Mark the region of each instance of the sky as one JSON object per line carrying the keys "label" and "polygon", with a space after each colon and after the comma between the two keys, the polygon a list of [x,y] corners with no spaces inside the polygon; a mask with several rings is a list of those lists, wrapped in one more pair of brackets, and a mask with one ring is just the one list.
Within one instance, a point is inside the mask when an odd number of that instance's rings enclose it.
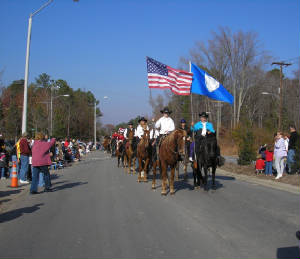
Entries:
{"label": "sky", "polygon": [[[299,0],[153,0],[81,0],[77,3],[70,0],[55,0],[33,18],[30,54],[29,83],[33,82],[40,73],[47,73],[54,79],[65,79],[73,89],[79,88],[92,91],[100,102],[99,107],[103,113],[102,122],[115,124],[126,121],[139,115],[151,115],[152,110],[149,104],[149,90],[147,84],[146,55],[175,68],[179,65],[180,57],[186,57],[197,41],[207,42],[211,37],[213,31],[218,31],[220,26],[229,28],[234,32],[241,30],[245,32],[253,31],[257,33],[260,46],[274,57],[274,61],[295,61],[294,57],[299,57],[300,38],[299,21]],[[29,14],[33,12],[46,2],[45,0],[0,0],[0,67],[2,84],[9,85],[12,81],[24,78],[26,44]],[[289,75],[299,67],[295,64],[284,70]],[[163,90],[151,90],[154,96]]]}

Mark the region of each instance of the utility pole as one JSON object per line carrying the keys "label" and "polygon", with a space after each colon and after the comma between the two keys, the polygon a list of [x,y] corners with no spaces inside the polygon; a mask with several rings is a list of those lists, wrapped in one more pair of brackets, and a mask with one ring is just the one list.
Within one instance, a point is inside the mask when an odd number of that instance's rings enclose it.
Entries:
{"label": "utility pole", "polygon": [[282,72],[282,67],[284,66],[288,67],[287,66],[291,65],[291,63],[277,62],[273,62],[272,65],[279,65],[280,67],[280,83],[279,94],[280,98],[279,109],[279,117],[278,126],[278,130],[282,130],[282,119],[283,103],[283,89]]}

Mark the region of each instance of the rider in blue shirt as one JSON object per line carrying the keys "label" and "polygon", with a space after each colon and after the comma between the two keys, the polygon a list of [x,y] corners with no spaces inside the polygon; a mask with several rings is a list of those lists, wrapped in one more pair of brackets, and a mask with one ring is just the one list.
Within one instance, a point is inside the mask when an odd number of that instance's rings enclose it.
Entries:
{"label": "rider in blue shirt", "polygon": [[[206,136],[206,134],[215,133],[215,131],[212,123],[208,122],[207,123],[208,115],[206,112],[203,112],[199,114],[200,119],[201,120],[194,125],[192,123],[191,130],[192,131],[196,132],[197,130],[200,134],[200,130],[202,136]],[[192,144],[190,146],[190,155],[189,160],[192,161],[193,161],[194,153],[194,142],[192,142]]]}

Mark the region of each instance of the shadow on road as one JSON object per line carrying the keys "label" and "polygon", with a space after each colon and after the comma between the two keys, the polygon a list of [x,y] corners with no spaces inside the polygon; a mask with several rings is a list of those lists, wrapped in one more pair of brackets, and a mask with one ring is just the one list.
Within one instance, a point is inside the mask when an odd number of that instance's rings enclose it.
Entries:
{"label": "shadow on road", "polygon": [[65,189],[67,189],[82,185],[89,183],[87,182],[75,182],[73,183],[69,183],[59,186],[53,188],[53,191],[57,191]]}
{"label": "shadow on road", "polygon": [[190,184],[186,181],[174,181],[174,185],[175,193],[181,190],[187,189],[192,190],[194,190],[194,186]]}
{"label": "shadow on road", "polygon": [[288,247],[278,248],[277,251],[277,258],[280,259],[294,259],[299,258],[300,254],[299,253],[299,247],[295,246],[293,247]]}
{"label": "shadow on road", "polygon": [[220,176],[216,175],[215,179],[216,177],[216,179],[225,180],[235,180],[235,177],[227,176]]}
{"label": "shadow on road", "polygon": [[16,190],[1,191],[0,192],[0,197],[3,197],[19,193],[23,190],[25,189],[14,189]]}
{"label": "shadow on road", "polygon": [[26,213],[32,213],[41,208],[39,207],[43,205],[43,203],[41,203],[30,207],[26,207],[6,212],[2,214],[0,214],[0,223],[2,223],[8,221],[13,220],[21,216]]}
{"label": "shadow on road", "polygon": [[4,200],[0,200],[0,204],[5,203],[3,202],[8,202],[12,199],[2,199]]}

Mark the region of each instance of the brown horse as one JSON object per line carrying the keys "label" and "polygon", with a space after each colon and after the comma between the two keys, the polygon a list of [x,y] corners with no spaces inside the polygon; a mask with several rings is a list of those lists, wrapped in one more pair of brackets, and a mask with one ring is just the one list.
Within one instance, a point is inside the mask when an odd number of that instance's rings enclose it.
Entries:
{"label": "brown horse", "polygon": [[[136,151],[134,145],[134,140],[135,142],[134,136],[134,132],[132,131],[131,130],[128,134],[128,139],[125,145],[125,157],[124,155],[125,165],[129,166],[128,167],[128,174],[132,173],[131,172],[131,167],[133,167],[133,173],[134,175],[136,171],[135,167],[136,155]],[[125,168],[125,173],[126,171],[126,166]]]}
{"label": "brown horse", "polygon": [[[161,194],[166,196],[167,192],[166,188],[167,182],[168,175],[167,174],[168,165],[171,169],[170,182],[169,180],[170,190],[170,194],[175,194],[174,187],[174,182],[175,168],[180,157],[183,157],[185,154],[185,139],[187,135],[186,131],[178,129],[173,132],[164,139],[161,144],[159,150],[159,156],[162,178],[162,190]],[[153,190],[155,188],[155,184],[156,176],[155,172],[153,170],[153,175],[152,186]]]}
{"label": "brown horse", "polygon": [[103,143],[102,144],[104,148],[105,152],[110,153],[110,149],[111,139],[109,137],[105,137]]}
{"label": "brown horse", "polygon": [[139,182],[142,180],[147,183],[148,167],[150,161],[151,155],[150,135],[150,131],[148,130],[144,130],[144,134],[143,134],[142,138],[137,146],[137,156],[139,164],[139,168],[138,181]]}
{"label": "brown horse", "polygon": [[120,159],[124,168],[124,145],[123,141],[118,141],[120,142],[117,142],[116,154],[117,160],[117,166],[120,167]]}

